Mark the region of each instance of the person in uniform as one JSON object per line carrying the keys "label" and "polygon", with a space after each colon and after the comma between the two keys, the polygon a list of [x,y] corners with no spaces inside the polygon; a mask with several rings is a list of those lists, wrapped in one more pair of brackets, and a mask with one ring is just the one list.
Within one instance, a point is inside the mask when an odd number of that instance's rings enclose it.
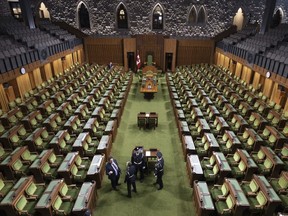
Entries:
{"label": "person in uniform", "polygon": [[162,177],[164,173],[164,161],[162,153],[159,150],[156,154],[157,158],[157,162],[155,163],[154,176],[157,178],[155,184],[158,184],[159,185],[158,190],[161,190],[163,187],[163,182]]}
{"label": "person in uniform", "polygon": [[118,182],[120,177],[121,171],[120,167],[118,165],[117,161],[111,156],[109,157],[108,158],[108,162],[106,164],[106,174],[111,182],[112,188],[112,189],[117,191],[118,189],[115,187],[121,184],[119,183]]}
{"label": "person in uniform", "polygon": [[132,197],[131,194],[131,184],[133,188],[133,190],[136,194],[137,193],[136,186],[136,169],[134,165],[129,161],[127,162],[127,166],[126,173],[124,183],[127,183],[127,189],[128,195],[126,195],[130,198]]}
{"label": "person in uniform", "polygon": [[131,159],[132,163],[135,167],[136,169],[136,173],[135,174],[137,179],[137,174],[139,170],[140,174],[140,182],[143,182],[144,177],[145,163],[145,159],[142,147],[137,147],[135,148],[134,148]]}

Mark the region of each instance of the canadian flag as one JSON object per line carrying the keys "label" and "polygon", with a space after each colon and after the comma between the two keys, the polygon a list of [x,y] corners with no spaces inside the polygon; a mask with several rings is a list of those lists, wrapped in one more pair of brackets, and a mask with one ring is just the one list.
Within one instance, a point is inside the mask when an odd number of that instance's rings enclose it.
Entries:
{"label": "canadian flag", "polygon": [[141,66],[141,62],[139,53],[138,52],[136,60],[136,63],[138,70]]}

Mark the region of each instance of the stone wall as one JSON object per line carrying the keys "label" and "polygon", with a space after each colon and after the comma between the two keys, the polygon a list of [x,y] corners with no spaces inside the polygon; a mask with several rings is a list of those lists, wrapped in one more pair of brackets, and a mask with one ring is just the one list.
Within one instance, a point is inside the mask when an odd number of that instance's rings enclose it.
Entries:
{"label": "stone wall", "polygon": [[[241,6],[245,19],[245,23],[249,20],[253,23],[257,22],[261,24],[263,14],[266,0],[212,0],[202,0],[198,1],[194,0],[162,0],[158,1],[152,0],[116,0],[112,1],[102,0],[43,0],[50,13],[52,20],[64,21],[77,28],[78,26],[77,8],[80,2],[84,2],[88,9],[90,17],[90,22],[91,30],[87,32],[92,35],[109,36],[126,36],[138,34],[156,34],[160,33],[164,35],[176,37],[212,37],[225,30],[230,27],[233,22],[233,18]],[[204,5],[207,16],[207,23],[204,25],[189,25],[187,21],[190,9],[194,4],[197,9]],[[152,30],[152,11],[158,2],[163,9],[164,13],[164,26],[163,30]],[[125,30],[117,29],[116,18],[116,10],[120,3],[123,3],[127,10],[128,16],[128,21],[129,29]],[[286,14],[287,8],[287,0],[277,0],[277,7],[281,6]],[[40,0],[32,0],[34,5],[40,4]],[[287,22],[287,17],[285,17],[284,22]]]}
{"label": "stone wall", "polygon": [[6,16],[11,15],[11,12],[10,7],[8,1],[0,1],[0,14]]}

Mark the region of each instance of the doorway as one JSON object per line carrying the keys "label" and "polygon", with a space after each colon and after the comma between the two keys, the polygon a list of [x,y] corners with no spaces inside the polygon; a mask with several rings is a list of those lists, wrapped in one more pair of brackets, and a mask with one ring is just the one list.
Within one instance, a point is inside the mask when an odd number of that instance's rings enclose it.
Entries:
{"label": "doorway", "polygon": [[165,71],[171,71],[172,69],[173,54],[174,53],[165,53]]}
{"label": "doorway", "polygon": [[134,52],[127,52],[128,68],[130,70],[135,71],[135,62],[136,60],[135,59]]}

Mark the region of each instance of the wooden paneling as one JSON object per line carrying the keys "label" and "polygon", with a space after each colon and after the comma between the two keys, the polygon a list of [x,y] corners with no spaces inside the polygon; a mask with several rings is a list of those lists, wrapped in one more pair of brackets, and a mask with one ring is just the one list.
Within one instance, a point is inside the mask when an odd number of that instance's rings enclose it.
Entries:
{"label": "wooden paneling", "polygon": [[172,63],[172,67],[171,70],[174,71],[175,71],[176,63],[176,58],[177,44],[177,40],[175,39],[164,39],[164,65],[163,69],[165,69],[166,62],[166,58],[165,60],[166,53],[172,53],[173,55]]}
{"label": "wooden paneling", "polygon": [[51,64],[49,63],[45,65],[44,66],[44,72],[45,74],[42,73],[42,77],[44,74],[45,78],[44,80],[48,80],[52,78],[53,76],[52,67],[51,69]]}
{"label": "wooden paneling", "polygon": [[202,40],[188,39],[184,39],[182,40],[178,40],[177,55],[177,65],[186,65],[204,63],[213,63],[214,55],[214,41],[212,40]]}
{"label": "wooden paneling", "polygon": [[88,37],[90,38],[85,38],[84,42],[85,44],[86,56],[87,58],[89,63],[108,64],[109,62],[113,62],[115,64],[123,65],[123,39],[119,38],[96,38]]}
{"label": "wooden paneling", "polygon": [[60,73],[63,73],[63,70],[61,58],[58,59],[52,62],[54,71],[54,75],[56,75]]}
{"label": "wooden paneling", "polygon": [[[16,78],[17,86],[20,95],[18,96],[22,98],[24,95],[24,93],[30,91],[32,88],[29,77],[28,73],[25,74],[20,76]],[[15,88],[14,89],[15,91]]]}
{"label": "wooden paneling", "polygon": [[[8,111],[9,107],[8,106],[8,100],[6,94],[6,93],[2,84],[0,84],[0,105],[2,110],[4,111]],[[10,86],[12,89],[12,90],[14,89]]]}
{"label": "wooden paneling", "polygon": [[43,82],[41,75],[40,68],[36,68],[38,69],[33,70],[33,72],[32,72],[34,80],[35,86],[31,87],[33,88],[37,86],[42,84]]}
{"label": "wooden paneling", "polygon": [[136,49],[139,50],[139,54],[141,59],[142,64],[143,63],[147,62],[147,57],[148,55],[152,55],[153,59],[151,60],[156,63],[155,64],[156,67],[164,68],[164,43],[164,39],[163,35],[136,35]]}
{"label": "wooden paneling", "polygon": [[126,72],[128,69],[128,60],[127,53],[130,52],[134,52],[134,57],[135,57],[134,61],[136,62],[136,58],[137,54],[136,49],[136,39],[134,38],[125,38],[123,39],[124,49],[123,53],[124,59],[124,68]]}

